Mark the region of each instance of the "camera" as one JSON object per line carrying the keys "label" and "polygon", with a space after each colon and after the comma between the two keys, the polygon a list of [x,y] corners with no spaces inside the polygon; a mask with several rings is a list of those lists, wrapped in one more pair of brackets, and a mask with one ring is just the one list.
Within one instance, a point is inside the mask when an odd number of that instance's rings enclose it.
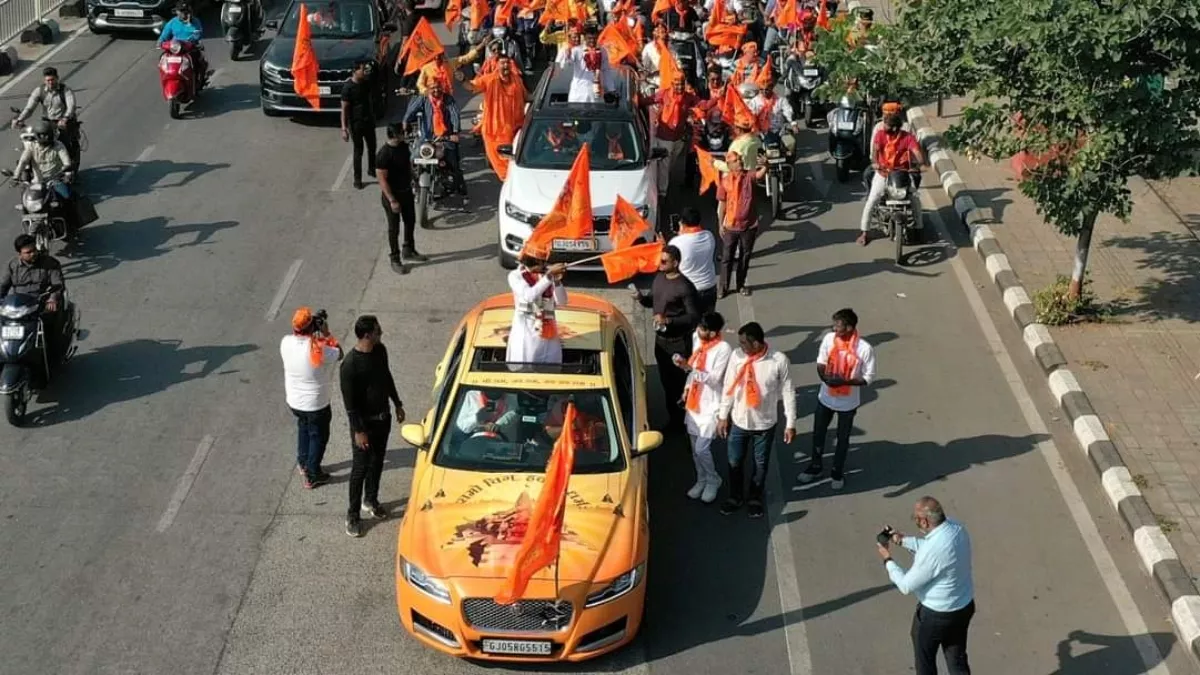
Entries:
{"label": "camera", "polygon": [[878,544],[885,547],[889,545],[894,531],[892,527],[888,526],[883,529],[882,531],[877,534],[877,540]]}

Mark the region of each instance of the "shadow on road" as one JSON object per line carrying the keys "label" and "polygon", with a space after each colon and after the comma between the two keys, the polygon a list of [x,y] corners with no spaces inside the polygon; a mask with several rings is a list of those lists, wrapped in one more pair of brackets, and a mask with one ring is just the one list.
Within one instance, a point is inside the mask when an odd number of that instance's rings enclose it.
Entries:
{"label": "shadow on road", "polygon": [[[77,241],[71,242],[61,250],[64,276],[69,279],[80,279],[112,269],[121,263],[149,259],[177,249],[210,244],[216,232],[240,225],[237,221],[222,221],[168,226],[169,217],[157,216],[135,221],[119,221],[86,227]],[[171,243],[178,237],[184,237],[177,243]]]}
{"label": "shadow on road", "polygon": [[[1058,643],[1056,651],[1059,667],[1051,675],[1133,675],[1144,673],[1158,663],[1145,663],[1132,636],[1103,635],[1076,629]],[[1169,655],[1176,642],[1175,635],[1168,633],[1151,633],[1144,635],[1153,641],[1164,658]]]}
{"label": "shadow on road", "polygon": [[185,186],[200,177],[212,171],[230,167],[228,163],[179,162],[165,159],[151,159],[142,161],[103,165],[87,168],[81,172],[86,182],[80,187],[97,204],[116,197],[145,195],[151,191]]}

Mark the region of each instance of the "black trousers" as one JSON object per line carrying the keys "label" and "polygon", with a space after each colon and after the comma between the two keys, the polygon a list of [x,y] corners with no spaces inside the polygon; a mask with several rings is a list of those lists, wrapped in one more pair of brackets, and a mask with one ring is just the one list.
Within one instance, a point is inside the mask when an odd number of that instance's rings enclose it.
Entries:
{"label": "black trousers", "polygon": [[811,464],[810,470],[815,472],[823,464],[823,451],[829,426],[836,413],[837,419],[837,425],[835,433],[835,450],[831,478],[836,479],[842,479],[845,462],[848,452],[849,439],[857,409],[846,412],[834,411],[818,401],[817,408],[814,412]]}
{"label": "black trousers", "polygon": [[715,311],[718,298],[717,287],[714,287],[698,292],[699,302],[699,311],[703,314]]}
{"label": "black trousers", "polygon": [[375,170],[376,144],[375,126],[373,122],[361,121],[351,121],[349,127],[349,133],[353,149],[353,177],[356,182],[362,182],[362,161],[364,149],[364,144],[367,154],[367,165],[369,174],[374,174]]}
{"label": "black trousers", "polygon": [[758,231],[757,227],[741,231],[726,230],[721,236],[722,248],[721,268],[719,286],[723,293],[730,288],[730,282],[736,270],[735,288],[740,289],[744,287],[753,250]]}
{"label": "black trousers", "polygon": [[400,222],[402,218],[404,226],[403,233],[404,237],[403,244],[404,251],[409,252],[415,251],[415,211],[414,196],[412,192],[400,192],[392,191],[400,205],[400,213],[394,213],[385,195],[381,197],[381,203],[387,219],[388,233],[388,242],[390,253],[393,257],[399,256],[401,252],[399,246]]}
{"label": "black trousers", "polygon": [[655,336],[655,357],[671,426],[679,426],[683,424],[685,411],[680,402],[683,397],[687,374],[673,363],[672,355],[678,354],[685,358],[690,358],[692,350],[692,343],[690,335],[679,337],[669,337]]}
{"label": "black trousers", "polygon": [[939,647],[943,651],[950,675],[971,675],[966,650],[969,624],[975,612],[975,604],[973,600],[967,606],[953,612],[936,612],[918,604],[913,619],[911,633],[915,657],[915,675],[938,675],[936,658]]}
{"label": "black trousers", "polygon": [[391,424],[391,416],[387,415],[382,420],[367,420],[365,429],[368,439],[368,449],[362,449],[352,442],[352,468],[349,483],[349,499],[347,517],[353,519],[359,519],[362,504],[375,505],[379,502],[378,497],[380,482]]}

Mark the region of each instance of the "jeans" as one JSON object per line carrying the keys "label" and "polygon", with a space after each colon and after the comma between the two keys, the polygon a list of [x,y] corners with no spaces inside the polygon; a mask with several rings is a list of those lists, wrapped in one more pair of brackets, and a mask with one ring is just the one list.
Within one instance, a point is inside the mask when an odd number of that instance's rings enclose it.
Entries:
{"label": "jeans", "polygon": [[749,496],[751,500],[761,501],[763,497],[765,480],[768,471],[769,461],[775,435],[775,426],[761,431],[753,431],[744,429],[732,424],[727,441],[727,455],[730,468],[730,497],[737,500],[742,500],[745,481],[744,460],[748,447],[753,454],[754,469],[751,479]]}
{"label": "jeans", "polygon": [[716,286],[697,292],[699,300],[699,309],[702,314],[715,311],[718,298]]}
{"label": "jeans", "polygon": [[[875,172],[871,182],[870,191],[860,220],[860,230],[865,233],[869,231],[871,214],[884,195],[887,184],[887,177],[881,173]],[[913,229],[921,229],[923,225],[922,206],[919,197],[918,191],[914,189],[910,201],[914,220]]]}
{"label": "jeans", "polygon": [[365,421],[365,429],[368,439],[368,449],[362,449],[352,442],[352,468],[349,483],[349,499],[347,517],[355,520],[359,518],[362,504],[377,505],[380,482],[391,426],[391,415],[386,415],[381,419]]}
{"label": "jeans", "polygon": [[849,439],[857,409],[846,411],[834,411],[818,401],[817,408],[814,413],[811,463],[808,472],[817,473],[823,463],[823,451],[827,434],[828,428],[835,414],[837,415],[837,423],[835,439],[835,451],[831,473],[831,478],[835,480],[841,480],[848,451]]}
{"label": "jeans", "polygon": [[683,397],[687,374],[673,363],[672,355],[677,353],[685,358],[690,358],[692,350],[690,335],[683,337],[667,337],[657,336],[655,340],[655,357],[663,390],[670,423],[673,426],[679,426],[683,423],[685,411],[680,402]]}
{"label": "jeans", "polygon": [[318,477],[329,438],[332,413],[329,405],[318,411],[301,411],[294,409],[290,409],[297,421],[297,465],[303,469],[307,478],[312,480]]}
{"label": "jeans", "polygon": [[975,603],[973,601],[961,609],[951,612],[936,612],[918,604],[912,621],[911,634],[914,650],[916,675],[938,675],[936,658],[939,647],[942,649],[950,675],[971,675],[966,650],[969,624],[975,612]]}
{"label": "jeans", "polygon": [[415,251],[415,211],[414,196],[412,192],[400,192],[392,191],[400,205],[400,213],[394,212],[385,197],[380,197],[387,221],[389,250],[392,257],[399,257],[402,252],[399,246],[400,224],[402,218],[404,223],[403,234],[403,250],[410,253]]}
{"label": "jeans", "polygon": [[374,174],[375,170],[376,144],[376,137],[374,123],[365,121],[351,121],[349,125],[349,133],[353,149],[353,178],[356,183],[362,183],[362,164],[364,145],[367,153],[367,165],[369,174]]}
{"label": "jeans", "polygon": [[[726,230],[721,233],[722,250],[719,286],[724,294],[730,287],[731,276],[738,289],[744,288],[751,258],[759,228],[755,227],[740,231]],[[736,256],[736,276],[734,276],[735,268],[735,258]]]}
{"label": "jeans", "polygon": [[657,160],[656,165],[657,188],[660,195],[666,194],[671,181],[672,168],[683,150],[684,144],[681,140],[670,141],[655,137],[652,144],[654,148],[665,148],[669,155],[664,159]]}

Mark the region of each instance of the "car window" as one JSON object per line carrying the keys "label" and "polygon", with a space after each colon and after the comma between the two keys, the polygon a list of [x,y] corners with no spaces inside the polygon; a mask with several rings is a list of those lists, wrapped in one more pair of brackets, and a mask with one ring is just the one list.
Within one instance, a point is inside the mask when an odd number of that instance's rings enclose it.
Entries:
{"label": "car window", "polygon": [[449,360],[448,359],[446,369],[442,374],[440,380],[435,386],[435,414],[433,419],[440,419],[442,413],[446,406],[455,376],[462,359],[465,345],[465,330],[459,333]]}
{"label": "car window", "polygon": [[445,418],[445,427],[433,456],[433,463],[444,468],[479,471],[540,473],[544,471],[554,445],[561,433],[564,414],[569,400],[575,403],[577,412],[574,433],[577,445],[573,473],[608,473],[623,470],[625,462],[616,428],[616,418],[607,390],[599,389],[568,392],[469,387],[464,385],[459,390],[454,406]]}
{"label": "car window", "polygon": [[635,414],[633,366],[631,356],[624,333],[618,332],[613,353],[614,378],[616,386],[618,402],[630,442],[634,442],[637,432],[635,428]]}
{"label": "car window", "polygon": [[[312,38],[317,39],[322,38],[341,39],[373,37],[375,32],[374,9],[373,3],[362,0],[334,0],[330,2],[305,4]],[[298,24],[301,5],[297,3],[291,6],[286,18],[281,22],[279,35],[286,37],[295,37]]]}
{"label": "car window", "polygon": [[645,166],[644,146],[633,123],[625,120],[585,120],[533,119],[524,134],[518,164],[523,167],[534,169],[569,169],[584,144],[589,145],[591,154],[590,171],[606,171],[636,169]]}

